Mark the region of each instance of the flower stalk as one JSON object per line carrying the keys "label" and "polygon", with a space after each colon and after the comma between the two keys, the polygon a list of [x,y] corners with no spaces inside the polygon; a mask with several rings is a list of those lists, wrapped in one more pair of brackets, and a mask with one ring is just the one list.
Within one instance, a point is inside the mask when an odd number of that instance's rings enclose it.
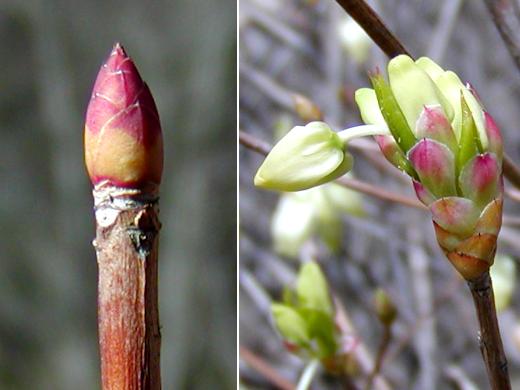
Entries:
{"label": "flower stalk", "polygon": [[160,336],[158,306],[158,235],[160,227],[158,216],[158,193],[162,170],[162,137],[157,109],[147,85],[143,82],[134,64],[120,45],[116,43],[108,59],[99,72],[86,115],[85,136],[85,157],[88,174],[94,187],[93,191],[96,226],[96,238],[93,243],[96,250],[99,274],[98,281],[98,318],[102,390],[157,390],[161,389],[160,370]]}

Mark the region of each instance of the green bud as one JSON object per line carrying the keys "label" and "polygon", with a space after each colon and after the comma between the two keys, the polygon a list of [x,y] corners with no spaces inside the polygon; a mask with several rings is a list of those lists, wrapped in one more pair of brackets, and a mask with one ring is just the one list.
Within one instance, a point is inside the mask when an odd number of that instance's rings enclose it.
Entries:
{"label": "green bud", "polygon": [[278,331],[292,352],[296,352],[303,348],[311,357],[322,359],[330,357],[336,354],[339,345],[337,341],[338,333],[335,323],[335,313],[325,277],[316,263],[311,262],[301,266],[297,279],[295,292],[284,290],[284,303],[274,303],[271,307],[274,322]]}
{"label": "green bud", "polygon": [[255,177],[254,182],[256,186],[268,189],[284,191],[297,191],[313,187],[335,179],[343,175],[351,169],[353,164],[353,157],[345,151],[344,143],[337,133],[331,130],[329,126],[322,122],[312,122],[305,126],[296,126],[283,138],[275,145],[260,167]]}
{"label": "green bud", "polygon": [[378,288],[374,294],[374,300],[375,310],[378,317],[382,324],[387,326],[391,325],[394,321],[397,315],[397,309],[395,305],[388,294],[382,289]]}

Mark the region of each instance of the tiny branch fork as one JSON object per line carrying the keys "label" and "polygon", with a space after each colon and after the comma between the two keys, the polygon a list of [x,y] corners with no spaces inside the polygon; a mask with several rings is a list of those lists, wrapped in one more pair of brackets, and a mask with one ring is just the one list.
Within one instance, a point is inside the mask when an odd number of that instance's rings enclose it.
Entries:
{"label": "tiny branch fork", "polygon": [[[396,37],[393,33],[391,33],[373,9],[363,0],[335,0],[367,33],[380,48],[391,58],[400,54],[411,55]],[[484,0],[493,16],[499,30],[518,67],[520,68],[520,49],[519,45],[513,42],[519,42],[520,29],[517,29],[518,33],[514,41],[512,41],[513,36],[511,27],[505,28],[505,17],[501,7],[504,4],[510,4],[511,0],[502,1],[492,0]],[[520,169],[506,153],[503,162],[503,174],[514,186],[520,189]],[[501,29],[508,31],[505,36]]]}
{"label": "tiny branch fork", "polygon": [[480,327],[479,340],[480,348],[486,367],[492,390],[504,390],[511,389],[508,372],[508,367],[501,340],[499,330],[496,314],[492,284],[491,278],[488,271],[476,280],[468,281],[468,285],[472,294]]}
{"label": "tiny branch fork", "polygon": [[[388,201],[397,203],[422,210],[427,210],[426,207],[419,202],[409,197],[387,191],[380,187],[355,179],[344,177],[336,180],[336,183],[351,189]],[[269,144],[244,131],[239,131],[239,140],[242,145],[261,154],[266,155],[270,152],[271,148]]]}
{"label": "tiny branch fork", "polygon": [[102,385],[102,390],[160,390],[160,335],[158,309],[158,235],[160,227],[158,216],[156,191],[147,192],[139,190],[119,188],[102,183],[94,188],[95,212],[97,226],[94,244],[96,250],[99,271],[98,290],[98,316]]}

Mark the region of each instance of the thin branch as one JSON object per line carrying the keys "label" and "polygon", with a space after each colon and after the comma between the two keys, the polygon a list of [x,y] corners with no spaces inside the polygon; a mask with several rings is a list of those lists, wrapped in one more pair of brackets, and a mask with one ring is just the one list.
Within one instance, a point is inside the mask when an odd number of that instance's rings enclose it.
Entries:
{"label": "thin branch", "polygon": [[484,0],[485,3],[490,13],[498,31],[518,69],[520,70],[520,26],[519,21],[516,16],[515,10],[512,4],[515,1],[509,0]]}
{"label": "thin branch", "polygon": [[504,175],[515,187],[520,189],[520,169],[512,160],[507,154],[504,155],[503,164],[503,173]]}
{"label": "thin branch", "polygon": [[[336,309],[336,323],[343,335],[352,335],[357,333],[348,315],[346,310],[341,301],[337,296],[333,294],[333,298]],[[365,344],[361,341],[351,350],[356,360],[359,365],[362,372],[367,375],[370,375],[374,366],[373,359]],[[373,377],[374,389],[379,390],[390,390],[391,388],[387,381],[379,372]]]}
{"label": "thin branch", "polygon": [[[343,177],[335,181],[335,182],[349,188],[378,198],[384,200],[423,210],[427,210],[427,208],[421,203],[409,197],[390,192],[380,187],[355,179]],[[239,140],[242,145],[261,154],[266,155],[271,151],[269,144],[243,131],[239,131]]]}
{"label": "thin branch", "polygon": [[355,179],[343,177],[336,180],[336,183],[340,184],[346,187],[378,198],[384,200],[426,211],[428,209],[423,204],[413,198],[394,193],[386,190],[381,187],[373,185],[363,181]]}
{"label": "thin branch", "polygon": [[380,372],[383,364],[385,354],[392,338],[391,324],[384,324],[383,335],[376,357],[376,360],[372,372],[369,374],[365,388],[365,390],[371,390],[374,379]]}
{"label": "thin branch", "polygon": [[295,390],[295,385],[291,382],[283,377],[268,363],[263,359],[244,346],[239,347],[240,354],[240,358],[247,363],[250,367],[270,381],[274,385],[279,389],[284,390]]}
{"label": "thin branch", "polygon": [[450,41],[450,37],[457,20],[463,0],[444,0],[435,30],[432,35],[432,39],[427,51],[429,57],[433,58],[436,62],[442,62],[447,47]]}
{"label": "thin branch", "polygon": [[491,278],[489,272],[485,272],[482,276],[472,281],[468,281],[468,285],[472,294],[476,310],[480,328],[479,337],[479,343],[481,351],[486,367],[491,387],[492,390],[507,390],[511,388],[506,357],[504,352],[497,319]]}
{"label": "thin branch", "polygon": [[[336,0],[343,8],[367,33],[373,40],[390,58],[402,54],[411,55],[396,37],[391,33],[372,8],[366,4],[364,0]],[[507,36],[501,34],[517,65],[520,70],[520,39],[515,37],[510,26],[506,27],[505,23],[510,21],[506,19],[507,13],[502,10],[507,8],[511,1],[484,0],[492,13],[498,29],[507,29]],[[504,175],[515,187],[520,188],[520,168],[513,162],[509,156],[504,155],[503,168]]]}
{"label": "thin branch", "polygon": [[240,143],[244,146],[265,156],[270,152],[271,146],[266,142],[248,133],[243,131],[239,131],[239,137]]}

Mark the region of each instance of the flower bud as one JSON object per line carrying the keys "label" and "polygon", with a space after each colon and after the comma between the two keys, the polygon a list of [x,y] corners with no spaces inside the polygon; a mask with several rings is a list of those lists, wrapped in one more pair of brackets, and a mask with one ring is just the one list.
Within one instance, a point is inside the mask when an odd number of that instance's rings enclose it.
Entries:
{"label": "flower bud", "polygon": [[294,94],[292,95],[295,110],[302,120],[306,122],[319,121],[323,119],[323,115],[321,111],[317,105],[307,97],[299,94]]}
{"label": "flower bud", "polygon": [[141,78],[133,62],[120,45],[116,44],[106,62],[102,66],[97,77],[87,111],[84,137],[86,165],[90,179],[94,185],[106,182],[114,186],[140,188],[150,185],[158,185],[161,180],[163,164],[163,152],[161,128],[156,106],[148,87]]}
{"label": "flower bud", "polygon": [[495,253],[497,236],[501,226],[502,206],[502,165],[503,147],[500,132],[490,115],[485,113],[473,88],[463,84],[455,73],[446,71],[425,56],[414,62],[410,57],[402,55],[390,60],[388,67],[389,83],[378,73],[371,77],[373,89],[364,88],[356,91],[356,100],[364,122],[371,125],[388,126],[391,136],[375,137],[384,155],[390,162],[410,175],[418,198],[430,209],[439,244],[456,269],[468,280],[478,277],[492,265]]}
{"label": "flower bud", "polygon": [[375,310],[378,317],[382,324],[387,326],[391,325],[394,321],[397,315],[397,309],[395,305],[388,294],[382,289],[378,288],[374,294],[374,300]]}
{"label": "flower bud", "polygon": [[263,188],[284,191],[297,191],[310,188],[342,176],[352,168],[353,162],[352,156],[344,151],[344,145],[338,134],[331,130],[329,126],[322,122],[312,122],[305,126],[296,126],[275,145],[260,167],[254,179],[255,185]]}

